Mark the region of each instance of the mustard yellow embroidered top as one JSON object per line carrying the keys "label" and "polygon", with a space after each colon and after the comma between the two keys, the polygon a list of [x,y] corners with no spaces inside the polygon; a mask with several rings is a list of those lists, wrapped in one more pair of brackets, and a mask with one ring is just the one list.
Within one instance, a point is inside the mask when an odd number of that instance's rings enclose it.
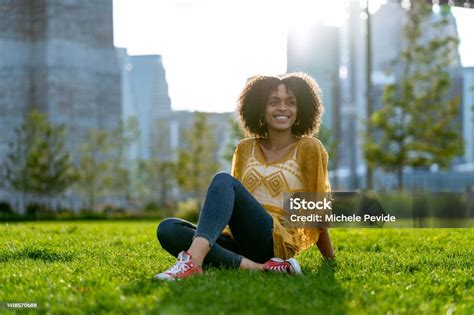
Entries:
{"label": "mustard yellow embroidered top", "polygon": [[[292,149],[279,161],[272,163],[267,163],[256,138],[248,138],[241,141],[238,145],[233,157],[231,174],[243,184],[262,205],[273,218],[273,231],[274,253],[276,257],[287,259],[292,257],[317,242],[321,230],[316,228],[286,228],[282,224],[284,214],[283,207],[283,193],[294,191],[329,192],[330,187],[327,168],[328,162],[328,155],[323,145],[318,139],[311,137],[302,137]],[[230,232],[227,228],[225,232]]]}

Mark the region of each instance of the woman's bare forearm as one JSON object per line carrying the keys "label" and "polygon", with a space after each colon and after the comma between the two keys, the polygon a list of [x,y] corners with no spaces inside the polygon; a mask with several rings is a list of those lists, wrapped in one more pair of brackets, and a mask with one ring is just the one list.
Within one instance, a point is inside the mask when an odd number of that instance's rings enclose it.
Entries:
{"label": "woman's bare forearm", "polygon": [[319,236],[319,238],[317,244],[318,248],[321,253],[323,257],[330,259],[334,258],[334,253],[329,233],[327,229],[324,229]]}

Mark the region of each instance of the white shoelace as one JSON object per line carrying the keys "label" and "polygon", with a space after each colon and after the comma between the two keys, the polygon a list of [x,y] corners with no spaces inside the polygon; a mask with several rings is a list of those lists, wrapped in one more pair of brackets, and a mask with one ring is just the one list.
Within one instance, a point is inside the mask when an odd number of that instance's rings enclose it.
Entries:
{"label": "white shoelace", "polygon": [[269,269],[280,272],[287,272],[287,267],[283,265],[279,265],[277,266],[271,266]]}
{"label": "white shoelace", "polygon": [[176,275],[185,272],[192,268],[184,261],[177,261],[174,265],[167,269],[164,273],[169,274]]}

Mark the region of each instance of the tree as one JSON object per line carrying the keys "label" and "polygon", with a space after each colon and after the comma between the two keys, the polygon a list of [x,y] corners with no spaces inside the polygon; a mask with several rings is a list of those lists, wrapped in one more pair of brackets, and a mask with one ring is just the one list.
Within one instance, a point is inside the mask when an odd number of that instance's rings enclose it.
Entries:
{"label": "tree", "polygon": [[171,151],[170,136],[170,127],[167,121],[160,120],[156,120],[152,130],[150,155],[148,159],[132,161],[133,167],[133,174],[131,182],[134,199],[138,201],[142,204],[147,203],[158,203],[162,207],[169,207],[169,196],[171,191],[175,184],[176,177],[175,173],[176,167],[176,163],[173,159],[173,155]]}
{"label": "tree", "polygon": [[109,147],[110,151],[109,156],[110,169],[112,182],[111,183],[111,189],[114,194],[122,196],[129,203],[131,203],[132,195],[131,175],[134,161],[129,161],[127,155],[128,150],[131,145],[138,140],[139,136],[138,120],[134,117],[130,117],[126,122],[120,122],[117,128],[108,134],[110,140]]}
{"label": "tree", "polygon": [[111,164],[109,159],[110,155],[111,147],[109,139],[110,137],[108,130],[95,129],[91,129],[88,134],[84,142],[79,149],[78,177],[77,186],[79,193],[85,197],[87,201],[87,205],[89,209],[93,209],[98,198],[108,193],[112,187],[113,181],[110,170],[111,168]]}
{"label": "tree", "polygon": [[[441,36],[448,22],[446,16],[436,21],[431,20],[431,6],[426,5],[423,0],[411,1],[411,7],[407,12],[407,19],[403,32],[406,41],[406,45],[399,58],[395,61],[397,82],[385,86],[383,97],[383,107],[372,114],[368,122],[375,132],[375,139],[366,139],[364,150],[367,161],[370,165],[390,171],[394,171],[397,175],[398,189],[403,190],[403,170],[404,166],[419,167],[428,167],[435,164],[445,169],[456,155],[462,154],[463,148],[459,128],[455,122],[458,115],[458,97],[449,98],[450,79],[448,69],[452,62],[453,51],[457,49],[458,42],[457,38],[450,36]],[[422,36],[422,31],[430,29],[440,37],[428,39]]]}
{"label": "tree", "polygon": [[207,121],[206,113],[195,112],[193,127],[187,132],[185,144],[185,149],[180,149],[178,155],[177,173],[178,184],[183,190],[191,193],[201,201],[204,197],[205,192],[213,175],[218,169],[218,163],[215,152],[217,147],[215,138]]}
{"label": "tree", "polygon": [[155,202],[159,199],[159,204],[163,207],[168,206],[169,198],[169,194],[175,182],[176,167],[176,163],[172,161],[162,160],[155,158],[150,158],[152,159],[139,161],[137,169],[135,173],[134,189],[135,195],[139,198],[148,202]]}
{"label": "tree", "polygon": [[3,166],[5,175],[6,182],[14,189],[23,193],[23,198],[25,198],[25,194],[30,193],[47,197],[50,209],[52,198],[61,194],[75,182],[76,178],[76,174],[71,161],[71,156],[65,147],[64,142],[65,124],[55,125],[50,123],[47,119],[45,115],[37,111],[33,110],[27,114],[25,121],[20,127],[15,129],[15,139],[9,143],[10,151]]}
{"label": "tree", "polygon": [[238,144],[241,140],[245,138],[245,136],[244,132],[241,127],[239,122],[234,118],[230,118],[229,121],[231,130],[229,138],[230,138],[225,148],[223,157],[226,161],[231,162],[232,162],[233,155]]}
{"label": "tree", "polygon": [[52,198],[61,194],[73,184],[77,180],[77,176],[71,160],[71,154],[65,147],[64,141],[65,125],[61,124],[56,126],[48,122],[46,117],[36,112],[32,112],[32,118],[37,124],[38,129],[33,141],[33,146],[29,153],[30,173],[29,173],[32,184],[32,191],[37,194],[48,198],[49,207],[51,208],[51,202]]}
{"label": "tree", "polygon": [[130,176],[131,168],[127,160],[127,151],[130,145],[138,139],[138,132],[137,120],[131,117],[126,123],[120,122],[116,129],[110,131],[105,129],[90,129],[90,130],[85,140],[79,149],[78,178],[77,187],[78,191],[86,198],[88,208],[93,209],[98,198],[108,195],[119,195],[129,202],[131,198],[131,191]]}
{"label": "tree", "polygon": [[338,147],[339,143],[329,129],[327,128],[323,125],[321,125],[320,129],[318,133],[319,134],[313,135],[317,138],[322,142],[326,149],[328,153],[329,157],[329,164],[328,168],[333,170],[333,165],[335,160],[336,161],[338,157]]}
{"label": "tree", "polygon": [[7,154],[5,159],[2,164],[2,175],[5,188],[10,188],[21,193],[23,208],[26,204],[26,199],[27,195],[31,190],[31,181],[29,176],[30,170],[29,168],[28,157],[30,149],[30,143],[31,141],[29,136],[32,132],[28,132],[28,128],[32,129],[33,125],[27,120],[31,120],[31,117],[27,117],[22,125],[14,129],[14,138],[8,143],[9,151]]}
{"label": "tree", "polygon": [[150,166],[154,169],[153,174],[154,180],[156,184],[154,185],[159,193],[159,202],[162,207],[169,207],[169,195],[173,187],[176,183],[176,167],[177,163],[173,159],[173,152],[172,152],[169,134],[170,134],[170,125],[163,121],[157,121],[154,131],[154,141],[152,153],[152,158],[149,162]]}

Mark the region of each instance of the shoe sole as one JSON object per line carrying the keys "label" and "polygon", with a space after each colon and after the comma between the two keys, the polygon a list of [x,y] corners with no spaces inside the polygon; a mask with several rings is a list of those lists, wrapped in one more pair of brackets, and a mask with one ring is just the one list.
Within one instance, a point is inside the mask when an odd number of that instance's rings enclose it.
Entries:
{"label": "shoe sole", "polygon": [[187,278],[202,275],[203,273],[204,272],[200,272],[192,274],[189,276],[184,278],[172,277],[160,277],[157,275],[156,275],[150,279],[153,281],[180,281]]}
{"label": "shoe sole", "polygon": [[292,258],[289,259],[285,261],[289,262],[292,267],[294,272],[291,274],[298,275],[302,275],[302,271],[300,266],[296,259]]}

